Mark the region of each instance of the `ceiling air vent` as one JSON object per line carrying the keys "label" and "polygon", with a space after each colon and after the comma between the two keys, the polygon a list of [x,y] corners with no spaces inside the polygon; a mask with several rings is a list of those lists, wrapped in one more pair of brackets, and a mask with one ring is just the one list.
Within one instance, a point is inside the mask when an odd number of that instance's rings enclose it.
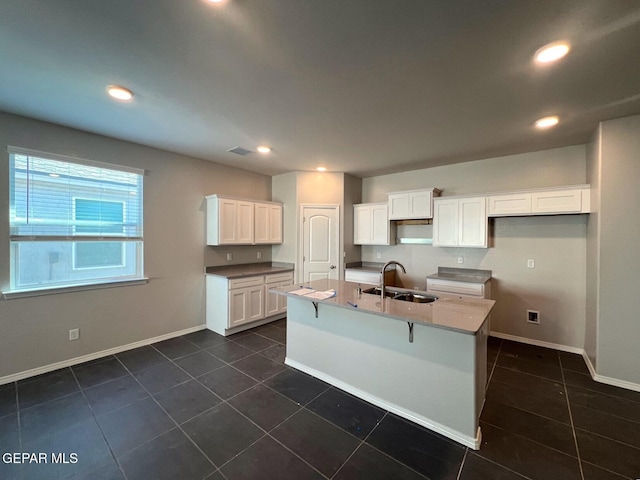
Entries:
{"label": "ceiling air vent", "polygon": [[251,153],[253,151],[237,146],[226,151],[243,156],[245,156]]}

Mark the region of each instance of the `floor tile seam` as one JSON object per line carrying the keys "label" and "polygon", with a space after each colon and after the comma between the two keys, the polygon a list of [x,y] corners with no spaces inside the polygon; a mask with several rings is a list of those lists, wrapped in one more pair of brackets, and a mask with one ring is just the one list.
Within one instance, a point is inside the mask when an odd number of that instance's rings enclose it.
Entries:
{"label": "floor tile seam", "polygon": [[[214,468],[214,472],[209,472],[208,476],[212,474],[219,468],[193,440],[184,430],[180,425],[153,396],[149,390],[134,376],[134,378],[138,383],[147,393],[154,403],[166,414],[170,421],[174,423],[176,428],[181,431],[181,432],[188,440],[204,457]],[[174,429],[172,428],[131,449],[122,456],[133,452],[137,449],[155,439]],[[122,472],[124,476],[124,471],[122,468]],[[128,368],[123,364],[124,368]],[[110,445],[107,440],[107,445]]]}
{"label": "floor tile seam", "polygon": [[[263,383],[263,382],[268,380],[283,372],[286,370],[281,370],[272,375],[261,380],[251,376],[250,374],[241,370],[233,364],[227,364],[231,367],[243,374],[259,383]],[[252,356],[260,355],[258,351],[252,355],[250,355],[239,360],[237,361],[243,360]],[[265,357],[261,357],[263,358],[267,361],[269,361],[277,365],[279,365],[279,364]]]}
{"label": "floor tile seam", "polygon": [[319,474],[323,478],[328,480],[332,477],[329,477],[323,473],[305,459],[292,450],[286,445],[276,438],[270,434],[266,434],[269,438],[276,442],[301,461],[310,468]]}
{"label": "floor tile seam", "polygon": [[[550,401],[554,402],[564,403],[564,400],[566,400],[567,396],[566,390],[563,387],[563,397],[557,398],[554,396],[539,392],[536,388],[527,388],[520,386],[507,383],[493,378],[494,385],[496,383],[507,387],[512,390],[517,389],[522,390],[528,393],[536,394]],[[555,383],[563,383],[560,381]],[[564,385],[561,386],[564,387]]]}
{"label": "floor tile seam", "polygon": [[[18,447],[21,453],[23,453],[23,438],[22,431],[20,402],[19,399],[17,382],[13,382],[15,383],[14,390],[16,405],[16,420],[18,432]],[[22,467],[20,470],[20,476],[23,477],[22,472]]]}
{"label": "floor tile seam", "polygon": [[562,377],[561,368],[557,368],[561,378],[555,378],[542,375],[534,373],[528,372],[504,365],[499,364],[496,360],[496,366],[510,370],[514,372],[521,373],[533,376],[549,381],[560,382]]}
{"label": "floor tile seam", "polygon": [[[366,444],[370,448],[371,448],[384,456],[401,465],[418,475],[428,480],[428,477],[427,477],[410,466],[401,461],[397,459],[373,445],[367,442],[369,438],[382,422],[390,413],[386,410],[385,413],[381,419],[376,424],[372,429],[362,441],[362,444]],[[357,448],[361,448],[361,445]]]}
{"label": "floor tile seam", "polygon": [[269,430],[267,430],[258,424],[246,415],[232,404],[227,401],[223,403],[225,403],[244,418],[261,430],[264,435],[263,436],[268,434],[280,426],[302,410],[303,407],[301,406],[294,412]]}
{"label": "floor tile seam", "polygon": [[[243,394],[259,385],[261,385],[276,393],[276,394],[298,406],[300,408],[304,408],[301,404],[284,395],[275,389],[264,382],[260,382],[259,384],[254,385],[236,394],[223,401],[227,402]],[[269,378],[274,378],[273,376]]]}
{"label": "floor tile seam", "polygon": [[605,435],[600,434],[580,427],[576,427],[576,431],[587,433],[595,436],[615,443],[619,445],[631,448],[638,451],[638,457],[640,457],[640,446],[633,445],[619,440],[618,439],[614,439]]}
{"label": "floor tile seam", "polygon": [[[571,426],[570,423],[565,422],[545,415],[540,413],[529,410],[521,406],[507,403],[494,399],[491,402],[499,405],[508,407],[542,418],[564,426]],[[483,405],[483,411],[487,402],[485,399],[485,405]]]}
{"label": "floor tile seam", "polygon": [[[192,352],[173,358],[170,357],[155,346],[155,344],[149,344],[148,346],[152,347],[154,350],[166,358],[167,360],[172,361],[185,357],[189,355],[197,353],[197,351]],[[191,342],[187,341],[197,347],[198,351],[204,351],[207,349],[199,347]],[[178,338],[180,337],[176,337],[174,338]]]}
{"label": "floor tile seam", "polygon": [[[598,390],[593,389],[571,383],[566,383],[567,387],[571,388],[575,388],[589,392],[605,396],[606,397],[626,401],[631,402],[635,404],[640,408],[640,400],[635,400],[631,399],[621,396],[603,392]],[[605,384],[599,384],[602,385],[607,385]]]}
{"label": "floor tile seam", "polygon": [[28,407],[21,408],[18,412],[19,416],[21,412],[24,412],[30,410],[37,407],[40,407],[49,403],[63,399],[82,392],[82,389],[79,389],[79,390],[63,395],[53,398],[44,402],[35,404]]}
{"label": "floor tile seam", "polygon": [[[511,468],[500,463],[492,459],[486,457],[480,454],[481,450],[475,450],[470,453],[492,464],[500,467],[527,480],[533,480],[532,478]],[[469,449],[466,450],[469,451]]]}
{"label": "floor tile seam", "polygon": [[[120,379],[126,377],[128,374],[131,375],[131,373],[127,371],[121,375],[109,379],[102,382],[85,387],[82,386],[78,380],[78,384],[81,391],[87,390],[91,388],[101,386],[112,381]],[[75,376],[75,371],[74,374]]]}
{"label": "floor tile seam", "polygon": [[[507,432],[512,435],[542,446],[554,451],[565,455],[579,460],[578,456],[571,455],[563,451],[531,438],[525,435],[514,432],[506,428],[487,421],[482,419],[482,422],[493,427]],[[570,427],[572,426],[558,422],[556,422],[563,426],[572,428]],[[575,440],[573,429],[572,429],[572,436]]]}
{"label": "floor tile seam", "polygon": [[456,480],[460,480],[460,477],[462,473],[464,466],[468,453],[469,447],[465,448],[465,452],[457,473]]}
{"label": "floor tile seam", "polygon": [[516,355],[510,356],[501,352],[496,358],[496,362],[502,364],[501,360],[507,359],[511,359],[515,363],[521,363],[525,365],[538,365],[543,367],[547,367],[555,369],[560,370],[561,368],[559,361],[557,362],[549,360],[538,360],[520,357]]}
{"label": "floor tile seam", "polygon": [[[640,419],[636,420],[625,417],[612,413],[608,410],[603,410],[598,408],[594,408],[590,406],[574,402],[573,403],[573,407],[579,407],[584,408],[591,411],[600,413],[613,418],[626,422],[637,425],[637,428],[640,429]],[[582,428],[583,430],[587,429]],[[571,402],[571,400],[568,401]]]}
{"label": "floor tile seam", "polygon": [[[123,478],[127,480],[127,477],[122,466],[106,436],[104,431],[92,406],[88,400],[84,391],[83,391],[75,372],[71,368],[71,372],[77,384],[80,389],[80,393],[83,397],[90,411],[94,421],[111,456]],[[116,360],[122,364],[117,358]]]}
{"label": "floor tile seam", "polygon": [[561,368],[563,387],[565,392],[567,407],[568,409],[571,428],[572,433],[578,461],[579,469],[582,480],[585,480],[584,472],[582,466],[582,462],[580,454],[579,444],[577,438],[575,426],[572,413],[571,404],[569,397],[567,386],[565,380],[564,372]]}
{"label": "floor tile seam", "polygon": [[616,476],[620,478],[621,479],[627,479],[630,477],[627,477],[623,474],[614,471],[597,464],[582,459],[582,463],[592,466],[607,472]]}
{"label": "floor tile seam", "polygon": [[[263,335],[257,332],[253,332],[254,334],[259,336],[263,338],[276,343],[277,344],[281,345],[285,345],[285,343],[279,341],[265,335]],[[267,347],[269,348],[273,347],[272,345],[271,347]],[[276,328],[278,327],[273,327]]]}
{"label": "floor tile seam", "polygon": [[[306,410],[307,412],[311,414],[332,426],[339,429],[342,432],[347,434],[361,443],[364,443],[365,440],[358,437],[352,433],[340,426],[334,423],[328,419],[313,411],[306,407],[312,402],[308,402],[307,406],[302,406],[302,409]],[[368,438],[371,432],[369,432],[365,438]],[[383,420],[381,418],[380,423]],[[377,422],[376,425],[377,426],[379,422]],[[385,415],[382,418],[383,418],[387,415]],[[385,410],[385,414],[387,413]],[[373,427],[372,430],[373,432]]]}

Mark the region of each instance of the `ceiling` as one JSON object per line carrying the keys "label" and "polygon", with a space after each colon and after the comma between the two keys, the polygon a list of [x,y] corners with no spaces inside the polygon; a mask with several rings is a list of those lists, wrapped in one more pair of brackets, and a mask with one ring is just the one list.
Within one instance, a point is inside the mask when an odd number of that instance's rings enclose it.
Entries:
{"label": "ceiling", "polygon": [[[363,177],[491,157],[586,143],[599,121],[640,113],[640,1],[624,0],[228,0],[223,6],[195,0],[3,0],[0,4],[0,110],[270,175],[296,170],[312,170],[319,166]],[[532,56],[543,44],[568,39],[573,49],[564,60],[542,68],[533,64]],[[133,102],[117,103],[106,95],[106,84],[121,84],[136,93]],[[532,125],[538,117],[559,114],[561,123],[553,129],[538,132]],[[260,144],[272,145],[273,153],[241,156],[226,151],[237,145],[253,151]]]}

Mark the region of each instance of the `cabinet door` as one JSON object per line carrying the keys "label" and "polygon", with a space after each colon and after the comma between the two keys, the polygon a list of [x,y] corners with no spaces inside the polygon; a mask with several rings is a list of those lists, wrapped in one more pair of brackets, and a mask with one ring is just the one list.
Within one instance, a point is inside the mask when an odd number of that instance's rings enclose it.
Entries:
{"label": "cabinet door", "polygon": [[269,244],[279,244],[283,242],[283,205],[275,205],[271,204],[269,207]]}
{"label": "cabinet door", "polygon": [[422,191],[420,192],[411,192],[409,195],[409,213],[412,218],[432,218],[432,211],[431,207],[432,203],[432,191]]}
{"label": "cabinet door", "polygon": [[354,244],[359,245],[365,245],[370,244],[372,237],[372,233],[371,210],[369,206],[365,205],[356,205],[354,208]]}
{"label": "cabinet door", "polygon": [[458,200],[454,199],[449,200],[443,199],[437,199],[434,204],[433,239],[433,246],[458,246],[458,230],[459,226],[458,215]]}
{"label": "cabinet door", "polygon": [[270,243],[270,204],[258,203],[254,203],[254,243],[259,244],[265,244]]}
{"label": "cabinet door", "polygon": [[237,201],[237,208],[236,225],[237,239],[236,243],[245,244],[252,244],[254,241],[254,203],[246,201]]}
{"label": "cabinet door", "polygon": [[524,193],[493,195],[488,197],[489,207],[489,216],[499,216],[522,215],[526,215],[531,213],[531,193]]}
{"label": "cabinet door", "polygon": [[458,245],[466,247],[487,247],[487,228],[486,201],[486,197],[471,197],[469,198],[463,198],[458,200]]}
{"label": "cabinet door", "polygon": [[229,328],[233,327],[264,318],[264,285],[234,289],[229,291]]}
{"label": "cabinet door", "polygon": [[228,199],[218,199],[218,244],[233,244],[238,243],[236,224],[237,212],[237,201]]}
{"label": "cabinet door", "polygon": [[396,219],[406,219],[410,217],[410,212],[409,193],[396,193],[394,194],[389,194],[388,197],[389,219],[393,220]]}
{"label": "cabinet door", "polygon": [[532,213],[550,214],[557,213],[580,213],[582,209],[582,191],[579,189],[568,189],[564,190],[560,190],[541,192],[535,192],[531,194],[532,202],[531,209]]}
{"label": "cabinet door", "polygon": [[390,245],[390,227],[388,217],[388,208],[387,203],[383,205],[377,205],[371,206],[370,212],[371,230],[371,244],[376,245]]}

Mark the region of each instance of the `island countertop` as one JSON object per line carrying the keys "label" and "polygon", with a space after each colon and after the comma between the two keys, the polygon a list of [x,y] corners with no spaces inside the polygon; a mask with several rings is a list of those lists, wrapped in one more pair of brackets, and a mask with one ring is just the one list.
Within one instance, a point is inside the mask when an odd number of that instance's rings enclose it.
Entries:
{"label": "island countertop", "polygon": [[[461,297],[452,295],[439,294],[437,301],[430,303],[416,303],[397,300],[387,297],[382,300],[379,295],[363,293],[358,293],[359,284],[338,280],[317,280],[317,281],[270,289],[270,292],[304,300],[335,306],[341,308],[365,312],[397,320],[451,330],[467,334],[474,335],[479,331],[489,315],[495,303],[493,300]],[[332,290],[336,292],[334,296],[323,300],[319,300],[296,294],[289,293],[302,287],[308,287],[316,291],[325,291]],[[393,289],[411,292],[415,290],[395,288]]]}

